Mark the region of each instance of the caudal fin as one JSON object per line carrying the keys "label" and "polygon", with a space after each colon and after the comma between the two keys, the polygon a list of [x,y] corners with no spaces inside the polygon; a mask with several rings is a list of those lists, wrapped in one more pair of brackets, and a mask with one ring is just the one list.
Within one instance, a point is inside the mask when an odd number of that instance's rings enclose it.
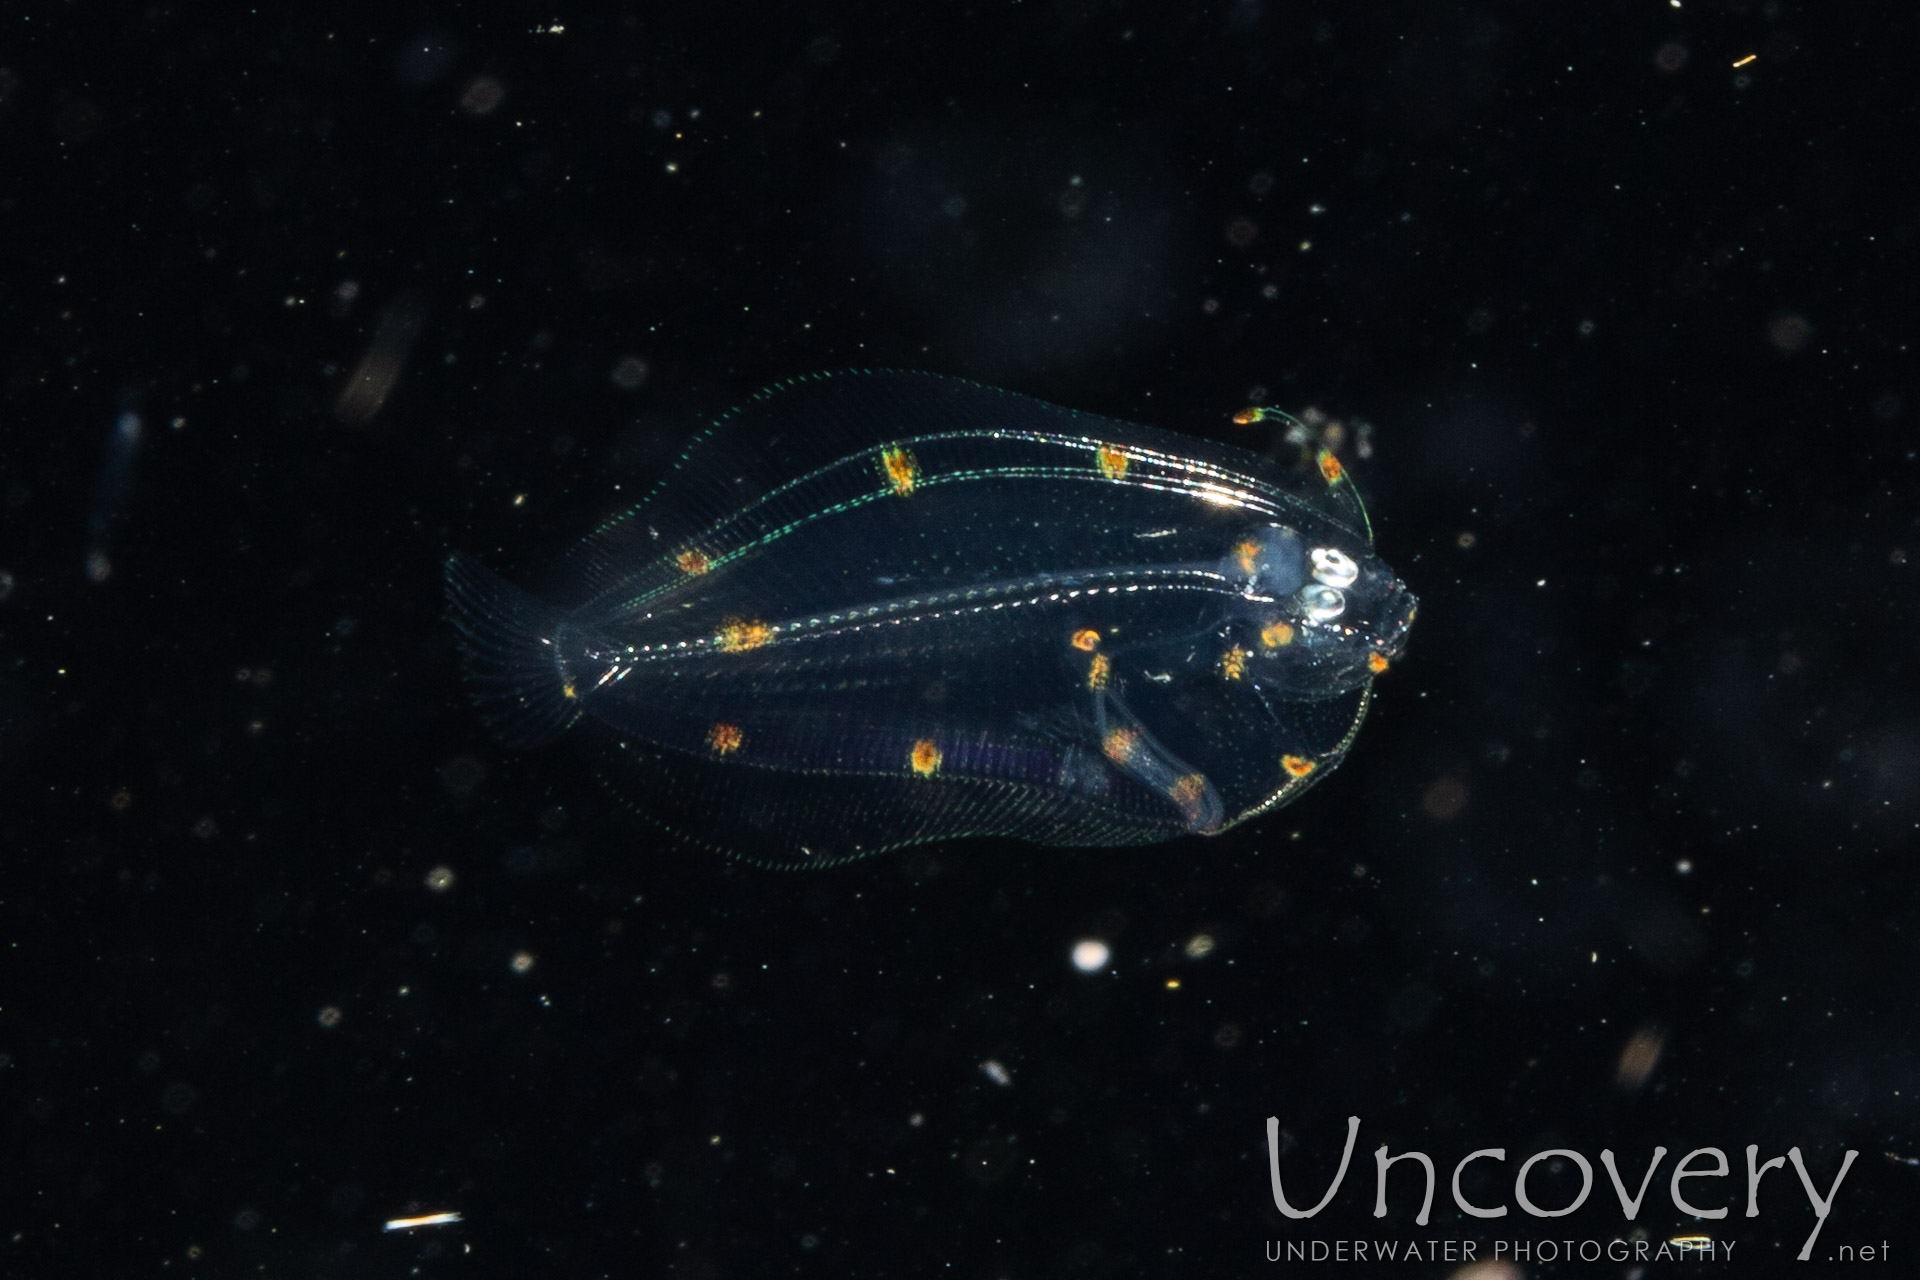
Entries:
{"label": "caudal fin", "polygon": [[569,727],[579,714],[553,641],[560,619],[559,610],[497,575],[468,554],[455,551],[445,561],[445,581],[450,615],[457,631],[469,689],[481,717],[504,746],[528,749],[549,742]]}

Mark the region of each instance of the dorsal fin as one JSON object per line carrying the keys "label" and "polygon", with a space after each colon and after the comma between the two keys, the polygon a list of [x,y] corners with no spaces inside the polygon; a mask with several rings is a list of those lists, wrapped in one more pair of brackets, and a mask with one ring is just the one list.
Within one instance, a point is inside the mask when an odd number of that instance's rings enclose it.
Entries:
{"label": "dorsal fin", "polygon": [[841,459],[903,438],[998,429],[1051,431],[1160,452],[1268,481],[1283,497],[1370,539],[1367,520],[1353,485],[1330,455],[1302,454],[1292,466],[1224,442],[1186,436],[1066,408],[965,380],[914,371],[852,370],[803,376],[766,388],[701,431],[642,501],[602,524],[558,564],[555,588],[578,603],[626,580],[636,563],[674,554],[719,521]]}

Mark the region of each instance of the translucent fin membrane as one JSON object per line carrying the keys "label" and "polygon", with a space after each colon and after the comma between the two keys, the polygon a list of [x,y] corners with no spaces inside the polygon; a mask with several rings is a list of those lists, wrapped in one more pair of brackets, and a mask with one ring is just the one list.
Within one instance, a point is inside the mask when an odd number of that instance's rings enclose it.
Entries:
{"label": "translucent fin membrane", "polygon": [[502,578],[465,553],[454,552],[444,564],[448,599],[473,699],[483,719],[505,745],[522,748],[539,746],[557,737],[580,715],[579,701],[560,662],[553,638],[561,623],[560,611]]}

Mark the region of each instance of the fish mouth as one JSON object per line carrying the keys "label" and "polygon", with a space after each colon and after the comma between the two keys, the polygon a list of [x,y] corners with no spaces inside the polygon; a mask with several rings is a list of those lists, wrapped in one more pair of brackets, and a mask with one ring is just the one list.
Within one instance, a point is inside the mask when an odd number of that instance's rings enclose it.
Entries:
{"label": "fish mouth", "polygon": [[1374,635],[1373,648],[1376,655],[1387,660],[1396,659],[1404,650],[1418,607],[1418,599],[1407,591],[1403,583],[1396,581],[1389,597],[1380,611]]}
{"label": "fish mouth", "polygon": [[1396,663],[1406,646],[1407,638],[1417,612],[1418,600],[1396,580],[1391,591],[1375,612],[1371,622],[1355,626],[1347,632],[1350,642],[1342,646],[1336,665],[1325,669],[1331,692],[1345,694],[1361,689]]}

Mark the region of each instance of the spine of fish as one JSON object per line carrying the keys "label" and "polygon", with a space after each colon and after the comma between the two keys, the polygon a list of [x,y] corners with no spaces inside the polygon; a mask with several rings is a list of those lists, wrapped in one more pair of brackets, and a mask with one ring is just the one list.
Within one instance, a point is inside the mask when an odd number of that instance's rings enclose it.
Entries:
{"label": "spine of fish", "polygon": [[576,687],[557,638],[562,627],[561,611],[497,575],[471,556],[455,550],[445,561],[447,597],[473,699],[483,719],[505,746],[530,749],[555,739],[580,716]]}

